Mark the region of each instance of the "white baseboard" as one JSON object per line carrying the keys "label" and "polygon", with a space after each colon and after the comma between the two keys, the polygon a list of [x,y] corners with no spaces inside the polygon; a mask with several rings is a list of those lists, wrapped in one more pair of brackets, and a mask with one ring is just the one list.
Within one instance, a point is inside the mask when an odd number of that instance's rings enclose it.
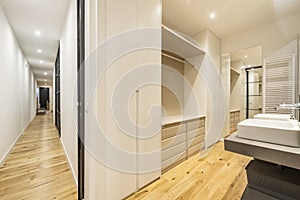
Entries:
{"label": "white baseboard", "polygon": [[76,174],[71,162],[70,158],[69,157],[64,144],[61,138],[60,137],[60,141],[64,150],[66,156],[70,167],[73,175],[74,181],[75,179],[76,186],[78,186],[78,182]]}
{"label": "white baseboard", "polygon": [[27,128],[29,125],[33,120],[32,118],[26,125],[24,129],[23,127],[23,129],[18,135],[10,147],[1,159],[0,162],[0,167],[3,167],[5,162],[5,161],[13,148],[21,136]]}

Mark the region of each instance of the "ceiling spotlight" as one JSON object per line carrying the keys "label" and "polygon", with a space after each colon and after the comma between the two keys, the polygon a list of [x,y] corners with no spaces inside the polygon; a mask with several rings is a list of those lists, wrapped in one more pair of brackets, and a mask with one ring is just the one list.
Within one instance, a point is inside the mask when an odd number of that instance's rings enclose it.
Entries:
{"label": "ceiling spotlight", "polygon": [[210,18],[213,19],[216,17],[215,13],[213,12],[210,14]]}
{"label": "ceiling spotlight", "polygon": [[44,75],[48,75],[48,73],[46,72],[44,72]]}
{"label": "ceiling spotlight", "polygon": [[38,30],[36,30],[35,33],[36,36],[40,36],[41,34],[42,33]]}
{"label": "ceiling spotlight", "polygon": [[42,50],[40,49],[37,50],[38,53],[42,53]]}
{"label": "ceiling spotlight", "polygon": [[44,81],[47,82],[46,78]]}
{"label": "ceiling spotlight", "polygon": [[41,65],[42,64],[45,62],[42,60],[39,61]]}
{"label": "ceiling spotlight", "polygon": [[246,55],[243,57],[247,58],[249,56]]}

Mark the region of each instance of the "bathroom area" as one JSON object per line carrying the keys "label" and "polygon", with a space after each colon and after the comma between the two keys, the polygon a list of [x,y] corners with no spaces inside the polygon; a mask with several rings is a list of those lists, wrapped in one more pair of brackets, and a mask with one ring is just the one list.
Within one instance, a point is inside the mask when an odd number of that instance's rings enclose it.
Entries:
{"label": "bathroom area", "polygon": [[[260,57],[260,61],[255,64],[250,64],[243,62],[239,68],[244,71],[232,71],[237,68],[231,69],[233,75],[231,81],[231,94],[235,95],[230,101],[231,104],[239,94],[235,92],[239,79],[245,80],[242,95],[245,99],[244,104],[244,112],[239,122],[234,122],[234,129],[230,126],[230,133],[232,134],[225,138],[225,150],[252,157],[252,159],[245,168],[246,170],[248,183],[241,199],[298,199],[300,190],[299,184],[300,170],[298,161],[300,157],[300,137],[299,112],[299,40],[295,40],[266,58]],[[250,52],[246,52],[242,53],[244,59],[251,59]],[[230,111],[230,123],[236,118],[232,116],[232,111]],[[260,56],[264,47],[260,46]],[[236,107],[238,103],[233,103]]]}

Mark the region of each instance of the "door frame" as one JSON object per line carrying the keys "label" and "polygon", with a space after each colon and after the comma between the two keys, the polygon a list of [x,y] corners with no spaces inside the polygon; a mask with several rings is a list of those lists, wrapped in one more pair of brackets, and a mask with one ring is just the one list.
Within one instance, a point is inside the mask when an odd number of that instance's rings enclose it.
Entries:
{"label": "door frame", "polygon": [[85,156],[84,151],[85,153],[84,143],[85,131],[85,72],[83,64],[84,64],[85,54],[85,0],[77,0],[77,108],[78,130],[78,200],[84,200],[84,186]]}
{"label": "door frame", "polygon": [[246,119],[249,119],[249,108],[250,110],[249,101],[249,70],[262,69],[262,66],[252,66],[254,67],[250,67],[245,69],[246,75]]}

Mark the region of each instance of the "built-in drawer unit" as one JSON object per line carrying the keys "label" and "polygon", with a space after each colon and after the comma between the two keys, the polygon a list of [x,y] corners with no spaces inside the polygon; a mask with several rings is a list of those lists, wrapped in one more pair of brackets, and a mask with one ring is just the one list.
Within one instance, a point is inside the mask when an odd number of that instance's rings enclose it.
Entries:
{"label": "built-in drawer unit", "polygon": [[187,159],[203,150],[205,146],[204,144],[205,138],[205,117],[200,117],[202,118],[197,118],[185,120],[182,120],[178,122],[165,124],[162,127],[162,138],[161,142],[162,156],[162,174],[169,170],[181,163]]}
{"label": "built-in drawer unit", "polygon": [[230,134],[237,131],[237,125],[240,121],[240,110],[233,110],[231,111],[230,112]]}

